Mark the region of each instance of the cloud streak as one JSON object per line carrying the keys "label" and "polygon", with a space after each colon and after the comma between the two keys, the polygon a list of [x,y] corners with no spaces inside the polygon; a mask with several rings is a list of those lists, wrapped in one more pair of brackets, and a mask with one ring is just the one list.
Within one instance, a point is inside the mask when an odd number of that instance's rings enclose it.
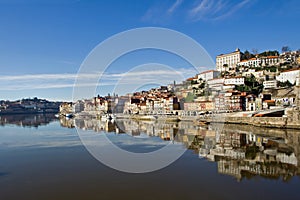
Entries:
{"label": "cloud streak", "polygon": [[170,22],[172,17],[174,18],[180,16],[181,19],[186,19],[190,22],[205,21],[214,21],[223,20],[233,15],[240,10],[241,10],[251,2],[250,0],[240,0],[235,2],[228,0],[209,0],[189,1],[177,0],[172,4],[167,6],[163,3],[150,7],[142,18],[143,21],[147,21],[155,24],[159,23],[163,24],[164,23]]}
{"label": "cloud streak", "polygon": [[192,68],[189,69],[185,68],[174,70],[167,69],[155,70],[151,69],[139,71],[132,71],[121,73],[105,73],[101,78],[100,82],[98,82],[99,74],[95,73],[91,74],[30,74],[21,75],[5,76],[0,76],[0,91],[12,91],[23,90],[46,89],[73,88],[77,79],[77,87],[82,87],[103,86],[113,86],[117,84],[123,84],[121,85],[132,84],[141,84],[147,82],[158,82],[171,83],[175,78],[177,82],[178,81],[182,81],[182,77],[188,77],[194,75],[196,71]]}
{"label": "cloud streak", "polygon": [[194,21],[211,21],[222,20],[232,15],[245,6],[251,1],[249,0],[243,0],[238,3],[233,3],[227,0],[203,0],[196,4],[189,10],[189,18]]}
{"label": "cloud streak", "polygon": [[183,0],[176,0],[174,4],[169,8],[167,12],[170,14],[172,14],[183,2]]}

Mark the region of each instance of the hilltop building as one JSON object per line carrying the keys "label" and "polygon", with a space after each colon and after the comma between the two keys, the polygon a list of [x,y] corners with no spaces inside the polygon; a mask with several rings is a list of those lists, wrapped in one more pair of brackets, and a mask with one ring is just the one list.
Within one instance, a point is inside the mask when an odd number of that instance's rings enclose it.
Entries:
{"label": "hilltop building", "polygon": [[266,56],[264,57],[260,57],[252,58],[248,60],[243,60],[237,63],[237,66],[241,66],[254,67],[254,68],[267,66],[278,65],[281,61],[279,57],[280,56]]}
{"label": "hilltop building", "polygon": [[235,51],[228,54],[222,54],[217,56],[216,59],[216,69],[221,72],[230,71],[235,71],[236,66],[241,60],[242,53],[241,53],[240,49],[237,48]]}

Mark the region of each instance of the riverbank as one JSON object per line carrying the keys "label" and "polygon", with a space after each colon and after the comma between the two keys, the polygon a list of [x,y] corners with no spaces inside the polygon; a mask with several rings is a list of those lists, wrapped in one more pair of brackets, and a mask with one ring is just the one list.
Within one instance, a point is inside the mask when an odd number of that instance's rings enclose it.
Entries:
{"label": "riverbank", "polygon": [[298,122],[290,122],[287,117],[225,117],[223,120],[216,117],[217,118],[205,119],[203,120],[209,123],[218,123],[231,124],[250,125],[260,127],[275,128],[286,129],[300,129],[300,123]]}
{"label": "riverbank", "polygon": [[238,116],[232,116],[232,114],[212,114],[214,115],[204,116],[163,116],[141,115],[118,115],[117,118],[120,119],[146,120],[154,120],[177,121],[189,121],[194,122],[200,125],[204,124],[215,123],[234,124],[249,125],[259,127],[273,128],[286,129],[300,129],[300,121],[294,121],[286,117],[260,117]]}
{"label": "riverbank", "polygon": [[[300,120],[295,120],[294,118],[285,116],[283,117],[251,117],[253,113],[249,112],[238,112],[234,113],[228,113],[212,114],[197,116],[188,116],[166,115],[146,115],[136,114],[132,115],[124,114],[114,114],[115,119],[125,119],[147,121],[163,121],[170,122],[187,121],[195,123],[197,125],[202,125],[212,123],[237,124],[245,125],[249,125],[257,127],[275,128],[284,129],[300,129]],[[96,113],[91,113],[85,112],[74,116],[77,118],[87,118],[85,117],[100,118]]]}

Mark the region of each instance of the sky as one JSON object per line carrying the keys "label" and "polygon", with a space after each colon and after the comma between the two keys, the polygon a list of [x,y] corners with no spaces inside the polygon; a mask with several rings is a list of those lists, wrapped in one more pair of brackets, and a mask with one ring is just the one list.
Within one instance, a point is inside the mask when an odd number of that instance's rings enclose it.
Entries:
{"label": "sky", "polygon": [[[279,0],[275,1],[261,0],[137,0],[103,0],[99,1],[93,0],[0,0],[0,99],[11,100],[33,97],[69,101],[73,99],[73,87],[83,63],[97,45],[118,33],[133,29],[145,27],[156,27],[165,28],[177,31],[186,35],[199,43],[214,61],[217,54],[233,52],[237,47],[243,51],[256,49],[260,52],[267,50],[276,50],[281,51],[282,46],[289,46],[293,51],[300,48],[299,34],[300,8],[300,0]],[[100,79],[95,94],[105,95],[115,91],[116,84],[122,84],[118,91],[121,95],[151,85],[158,85],[171,83],[193,75],[199,71],[214,68],[214,66],[193,70],[189,62],[171,53],[153,49],[144,49],[121,56],[111,64]],[[87,79],[100,76],[92,72],[86,75]],[[159,63],[149,67],[148,63]],[[181,75],[173,77],[176,73]]]}

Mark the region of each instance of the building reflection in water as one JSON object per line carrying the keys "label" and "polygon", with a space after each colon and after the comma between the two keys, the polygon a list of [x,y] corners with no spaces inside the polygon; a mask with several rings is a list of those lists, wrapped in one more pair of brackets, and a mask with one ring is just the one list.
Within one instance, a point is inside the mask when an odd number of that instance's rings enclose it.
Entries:
{"label": "building reflection in water", "polygon": [[179,123],[163,122],[126,120],[108,121],[102,121],[95,119],[87,119],[65,120],[61,122],[62,126],[69,127],[75,127],[86,130],[93,130],[97,132],[112,132],[116,134],[123,134],[125,133],[134,137],[143,134],[153,137],[159,137],[163,140],[169,140],[179,142],[183,144],[189,149],[193,150],[200,157],[217,163],[219,173],[229,175],[234,177],[238,180],[245,178],[251,178],[257,175],[268,178],[279,179],[286,181],[300,172],[299,164],[300,154],[300,148],[299,144],[300,138],[300,134],[294,130],[266,129],[249,126],[229,125],[224,125],[221,129],[215,128],[216,126],[201,127],[189,122],[177,122]]}
{"label": "building reflection in water", "polygon": [[0,125],[3,126],[7,125],[8,124],[15,125],[23,127],[37,127],[49,124],[51,122],[57,120],[54,114],[18,114],[16,115],[0,115]]}

